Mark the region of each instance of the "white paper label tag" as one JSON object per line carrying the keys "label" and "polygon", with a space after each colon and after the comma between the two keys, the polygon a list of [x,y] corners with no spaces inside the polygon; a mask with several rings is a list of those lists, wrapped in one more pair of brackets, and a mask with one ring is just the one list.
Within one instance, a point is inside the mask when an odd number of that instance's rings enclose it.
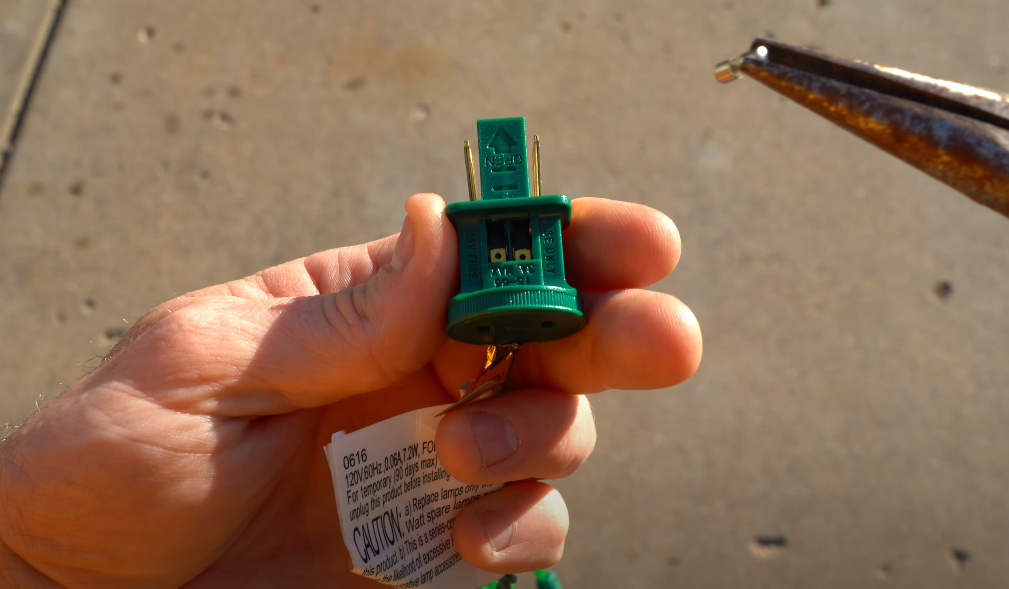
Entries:
{"label": "white paper label tag", "polygon": [[436,453],[435,432],[441,417],[436,415],[449,405],[444,405],[405,413],[349,434],[335,433],[325,450],[332,474],[343,538],[351,555],[353,572],[392,587],[421,587],[433,589],[473,589],[496,581],[500,576],[474,567],[463,560],[453,545],[452,529],[457,511],[486,494],[499,489],[504,485],[470,485],[454,480],[441,465]]}

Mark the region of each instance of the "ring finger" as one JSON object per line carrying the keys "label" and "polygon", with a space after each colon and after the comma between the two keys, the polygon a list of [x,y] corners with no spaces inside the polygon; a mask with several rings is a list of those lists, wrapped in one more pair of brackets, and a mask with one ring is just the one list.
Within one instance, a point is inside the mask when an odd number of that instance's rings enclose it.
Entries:
{"label": "ring finger", "polygon": [[568,513],[560,494],[547,484],[534,481],[523,481],[503,488],[480,499],[468,506],[456,517],[453,533],[456,547],[465,560],[481,569],[501,574],[547,568],[557,563],[561,557],[568,528]]}

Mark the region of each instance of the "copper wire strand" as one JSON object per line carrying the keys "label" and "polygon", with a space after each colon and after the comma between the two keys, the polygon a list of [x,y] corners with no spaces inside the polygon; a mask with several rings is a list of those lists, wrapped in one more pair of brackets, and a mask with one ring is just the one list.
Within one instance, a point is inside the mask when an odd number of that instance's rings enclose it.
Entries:
{"label": "copper wire strand", "polygon": [[[485,398],[496,389],[498,385],[502,385],[506,382],[515,363],[515,358],[520,347],[519,345],[511,344],[500,346],[488,346],[486,363],[479,375],[471,381],[467,391],[460,399],[438,414],[440,416],[456,408]],[[502,363],[507,361],[509,363],[503,375],[498,375],[482,383],[479,382],[487,374]],[[507,354],[499,353],[506,348]]]}

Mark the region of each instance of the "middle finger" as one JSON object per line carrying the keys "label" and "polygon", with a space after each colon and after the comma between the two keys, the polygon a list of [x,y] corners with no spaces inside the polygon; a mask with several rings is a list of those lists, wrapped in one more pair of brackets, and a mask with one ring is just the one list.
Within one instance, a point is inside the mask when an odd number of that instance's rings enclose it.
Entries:
{"label": "middle finger", "polygon": [[550,389],[534,388],[514,391],[450,411],[440,422],[436,435],[439,460],[452,476],[468,484],[491,484],[515,480],[564,478],[574,472],[590,455],[595,445],[596,433],[589,403],[586,397]]}
{"label": "middle finger", "polygon": [[[605,293],[586,293],[584,306],[589,321],[582,331],[559,340],[524,345],[518,353],[508,383],[509,388],[546,386],[574,393],[591,393],[613,388],[630,390],[663,388],[683,382],[693,374],[700,362],[702,346],[700,330],[695,317],[685,305],[673,296],[657,292],[632,289]],[[434,364],[438,378],[447,390],[454,391],[463,382],[477,376],[483,363],[487,348],[450,341],[438,352]]]}

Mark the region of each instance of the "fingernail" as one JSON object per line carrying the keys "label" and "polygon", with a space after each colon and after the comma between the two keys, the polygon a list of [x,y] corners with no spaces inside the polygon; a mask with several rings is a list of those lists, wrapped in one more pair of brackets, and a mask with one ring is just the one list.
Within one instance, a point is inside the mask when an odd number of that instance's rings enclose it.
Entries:
{"label": "fingernail", "polygon": [[395,247],[392,259],[392,266],[398,269],[402,270],[411,258],[414,252],[414,231],[412,223],[408,215],[404,221],[400,234]]}
{"label": "fingernail", "polygon": [[471,426],[481,454],[484,468],[489,467],[501,462],[513,455],[518,448],[519,440],[514,428],[509,420],[497,414],[485,411],[471,410],[470,415]]}
{"label": "fingernail", "polygon": [[495,552],[499,552],[508,547],[511,543],[516,523],[499,511],[488,510],[478,514],[478,518],[488,538],[490,545]]}

